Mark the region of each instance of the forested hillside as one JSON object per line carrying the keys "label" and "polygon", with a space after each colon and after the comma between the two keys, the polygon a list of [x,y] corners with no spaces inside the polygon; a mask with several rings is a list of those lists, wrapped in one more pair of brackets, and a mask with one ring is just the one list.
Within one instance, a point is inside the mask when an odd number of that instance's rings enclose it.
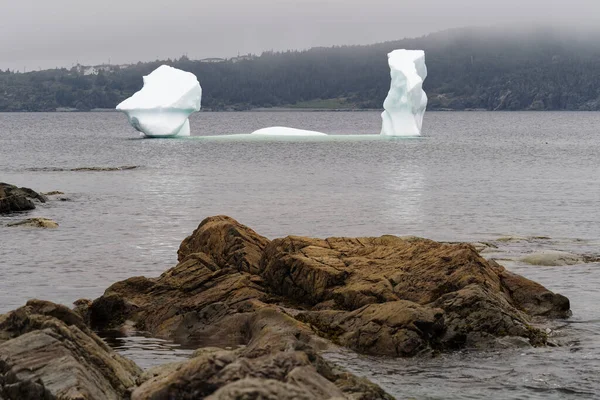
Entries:
{"label": "forested hillside", "polygon": [[547,29],[538,29],[504,32],[499,29],[467,28],[440,32],[423,37],[363,46],[347,46],[263,54],[251,60],[205,63],[185,58],[139,64],[94,75],[85,75],[76,69],[56,69],[24,73],[0,72],[0,111],[51,111],[61,108],[84,110],[96,108],[114,108],[116,104],[142,87],[142,77],[164,62],[197,75],[203,88],[203,108],[215,110],[240,110],[261,107],[275,107],[380,108],[389,88],[389,73],[386,54],[396,48],[425,49],[429,75],[424,85],[430,100],[428,109],[547,110],[600,110],[600,35],[579,35]]}

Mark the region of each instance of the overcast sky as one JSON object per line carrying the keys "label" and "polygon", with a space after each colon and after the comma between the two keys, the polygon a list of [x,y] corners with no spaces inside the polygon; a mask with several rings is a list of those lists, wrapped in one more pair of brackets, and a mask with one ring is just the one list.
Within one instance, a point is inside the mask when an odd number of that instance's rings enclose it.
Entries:
{"label": "overcast sky", "polygon": [[309,47],[342,44],[365,44],[417,36],[447,28],[478,25],[545,23],[564,24],[574,26],[600,24],[600,0],[417,0],[411,1],[397,0],[100,0],[0,0],[0,68],[24,69],[52,68],[56,66],[70,66],[77,62],[87,65],[108,62],[115,64],[179,57],[186,52],[190,58],[227,57],[248,53],[260,54],[264,50],[304,49]]}

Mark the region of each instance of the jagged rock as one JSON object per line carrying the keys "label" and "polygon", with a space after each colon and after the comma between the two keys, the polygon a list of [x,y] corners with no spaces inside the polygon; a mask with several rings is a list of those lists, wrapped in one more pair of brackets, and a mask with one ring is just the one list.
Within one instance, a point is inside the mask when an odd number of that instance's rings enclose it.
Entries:
{"label": "jagged rock", "polygon": [[51,229],[58,228],[59,224],[50,219],[37,217],[39,218],[31,218],[12,223],[7,224],[8,227],[18,227],[16,226],[24,227],[47,228]]}
{"label": "jagged rock", "polygon": [[332,397],[321,397],[313,396],[311,392],[304,391],[294,385],[279,381],[267,379],[262,380],[260,379],[246,378],[227,385],[223,387],[213,394],[207,397],[207,400],[231,400],[251,398],[252,399],[262,399],[301,400],[309,400],[319,398],[325,398],[329,399]]}
{"label": "jagged rock", "polygon": [[78,315],[66,307],[43,301],[31,300],[25,306],[0,317],[0,397],[7,400],[72,399],[122,399],[127,397],[129,392],[134,386],[141,371],[134,363],[116,354],[99,338],[90,330]]}
{"label": "jagged rock", "polygon": [[333,368],[319,356],[310,351],[283,351],[252,358],[242,356],[239,351],[223,351],[211,352],[165,369],[163,373],[146,381],[132,393],[132,400],[190,399],[206,398],[215,399],[236,399],[245,398],[268,399],[313,399],[354,398],[368,400],[393,398],[376,386],[367,381]]}
{"label": "jagged rock", "polygon": [[489,261],[490,265],[496,268],[503,286],[510,294],[511,298],[518,309],[522,310],[528,314],[534,316],[540,316],[554,318],[563,318],[570,315],[570,302],[566,297],[559,295],[553,293],[541,285],[528,279],[524,279],[520,276],[508,271],[494,261]]}
{"label": "jagged rock", "polygon": [[363,353],[382,355],[410,356],[416,354],[421,350],[427,349],[429,341],[443,333],[444,323],[442,310],[424,307],[412,302],[400,300],[377,304],[370,304],[350,312],[329,310],[308,312],[299,314],[298,319],[308,323],[318,329],[323,335],[332,339],[340,345],[351,348]]}
{"label": "jagged rock", "polygon": [[90,322],[90,308],[93,302],[89,299],[77,299],[73,304],[74,306],[73,311],[83,320],[85,324],[89,326]]}
{"label": "jagged rock", "polygon": [[205,219],[193,233],[182,242],[178,251],[178,261],[181,262],[192,254],[204,253],[220,268],[233,267],[241,271],[257,274],[259,270],[260,261],[263,255],[263,251],[269,242],[267,238],[261,236],[251,229],[226,216],[217,216]]}
{"label": "jagged rock", "polygon": [[[261,274],[273,291],[310,307],[313,311],[300,314],[303,320],[315,325],[328,336],[358,351],[377,354],[387,351],[390,355],[411,355],[425,348],[458,348],[479,337],[513,335],[531,338],[532,344],[542,344],[545,340],[544,333],[530,326],[531,316],[540,315],[563,317],[569,316],[569,300],[520,276],[508,273],[502,266],[486,261],[469,244],[446,244],[424,239],[385,236],[378,238],[330,238],[325,240],[291,237],[273,240],[265,249]],[[422,320],[423,312],[414,312],[413,320],[416,328],[404,324],[406,337],[397,334],[398,326],[391,325],[391,332],[399,336],[383,345],[385,334],[398,313],[412,312],[420,308],[430,308],[429,318]],[[387,314],[385,305],[397,303]],[[337,313],[323,313],[318,310],[337,310]],[[375,319],[365,318],[365,314],[378,315]],[[535,305],[522,311],[524,304]],[[513,296],[517,287],[521,289]]]}
{"label": "jagged rock", "polygon": [[44,203],[47,201],[46,197],[28,188],[19,188],[16,186],[0,182],[0,214],[5,213],[24,211],[35,209],[35,203],[31,200],[35,200]]}
{"label": "jagged rock", "polygon": [[[509,346],[513,343],[536,345],[546,344],[546,334],[530,324],[533,316],[562,317],[569,315],[569,300],[509,271],[495,262],[482,259],[472,245],[441,243],[413,237],[347,238],[314,239],[294,236],[270,241],[229,217],[220,216],[205,219],[189,238],[184,240],[178,252],[179,264],[156,278],[134,277],[112,285],[99,300],[77,300],[75,311],[48,302],[30,301],[26,306],[0,317],[0,399],[122,399],[193,399],[200,398],[223,399],[253,398],[270,399],[391,399],[377,386],[328,364],[318,353],[333,342],[370,355],[410,356],[426,351],[470,347]],[[130,328],[202,347],[187,361],[157,367],[143,374],[135,364],[115,354],[87,325],[97,329]]]}
{"label": "jagged rock", "polygon": [[516,336],[527,338],[534,345],[545,344],[546,334],[530,324],[533,316],[566,317],[570,313],[568,300],[523,277],[510,273],[497,263],[483,259],[471,245],[443,243],[413,237],[345,238],[316,239],[292,236],[270,241],[229,217],[218,216],[205,219],[189,238],[184,240],[178,252],[179,264],[156,279],[137,277],[113,285],[91,307],[91,323],[100,328],[116,327],[130,319],[139,329],[182,342],[200,342],[207,346],[245,346],[242,356],[253,357],[287,349],[319,348],[324,345],[315,334],[363,353],[381,355],[410,356],[426,350],[442,350],[468,346],[497,337]]}

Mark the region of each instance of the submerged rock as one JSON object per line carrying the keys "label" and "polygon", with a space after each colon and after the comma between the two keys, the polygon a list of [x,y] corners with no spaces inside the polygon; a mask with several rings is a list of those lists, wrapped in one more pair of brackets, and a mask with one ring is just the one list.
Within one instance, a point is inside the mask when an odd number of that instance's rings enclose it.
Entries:
{"label": "submerged rock", "polygon": [[120,166],[116,167],[81,167],[69,169],[69,171],[75,171],[73,172],[82,171],[117,171],[130,170],[135,169],[140,167],[137,166]]}
{"label": "submerged rock", "polygon": [[36,300],[31,300],[23,307],[4,315],[0,315],[0,398],[8,400],[99,399],[124,399],[135,385],[141,370],[132,362],[118,355],[88,328],[80,317],[66,307],[48,302]]}
{"label": "submerged rock", "polygon": [[[87,167],[65,168],[50,167],[34,168],[29,168],[28,171],[56,172],[103,172],[120,171],[131,170],[139,168],[139,166],[131,165],[124,165],[126,166],[108,167]],[[49,193],[53,195],[56,194],[64,194],[61,192],[56,191]]]}
{"label": "submerged rock", "polygon": [[59,224],[50,219],[37,217],[38,218],[31,218],[8,224],[7,226],[12,227],[20,226],[24,227],[47,228],[58,228]]}
{"label": "submerged rock", "polygon": [[16,186],[0,182],[0,214],[5,213],[24,211],[35,209],[35,205],[33,200],[45,203],[48,199],[43,195],[38,193],[28,188],[20,188]]}
{"label": "submerged rock", "polygon": [[563,266],[581,264],[587,262],[583,256],[562,251],[548,250],[538,252],[532,253],[520,258],[519,261],[532,265],[545,266]]}
{"label": "submerged rock", "polygon": [[205,346],[245,346],[239,354],[250,358],[290,349],[321,348],[331,341],[366,354],[400,356],[411,356],[424,351],[454,349],[505,336],[525,337],[533,345],[543,345],[547,339],[545,333],[531,325],[532,316],[565,317],[570,314],[568,300],[523,277],[510,273],[497,263],[485,261],[469,244],[446,244],[413,237],[345,238],[316,239],[292,236],[271,241],[229,217],[218,216],[205,219],[189,238],[184,239],[178,252],[179,264],[156,279],[137,277],[114,284],[90,308],[91,323],[98,328],[117,327],[129,319],[141,330],[180,342],[199,343]]}

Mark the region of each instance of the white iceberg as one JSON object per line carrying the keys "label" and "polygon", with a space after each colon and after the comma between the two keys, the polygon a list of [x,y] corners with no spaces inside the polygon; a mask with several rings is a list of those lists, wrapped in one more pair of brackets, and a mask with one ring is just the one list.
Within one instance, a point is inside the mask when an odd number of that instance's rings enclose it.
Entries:
{"label": "white iceberg", "polygon": [[146,137],[171,137],[190,136],[189,115],[200,110],[201,104],[202,89],[195,75],[166,65],[162,65],[148,75],[143,77],[143,88],[119,104],[116,109],[126,114],[132,126]]}
{"label": "white iceberg", "polygon": [[327,136],[327,134],[321,132],[285,127],[270,127],[266,128],[260,129],[251,133],[253,135],[276,136]]}
{"label": "white iceberg", "polygon": [[388,54],[388,63],[390,68],[391,80],[390,89],[383,105],[385,110],[382,114],[382,126],[381,135],[390,136],[420,136],[422,127],[423,119],[427,104],[427,97],[422,87],[427,75],[427,70],[425,62],[425,53],[421,50],[405,50],[395,50]]}

